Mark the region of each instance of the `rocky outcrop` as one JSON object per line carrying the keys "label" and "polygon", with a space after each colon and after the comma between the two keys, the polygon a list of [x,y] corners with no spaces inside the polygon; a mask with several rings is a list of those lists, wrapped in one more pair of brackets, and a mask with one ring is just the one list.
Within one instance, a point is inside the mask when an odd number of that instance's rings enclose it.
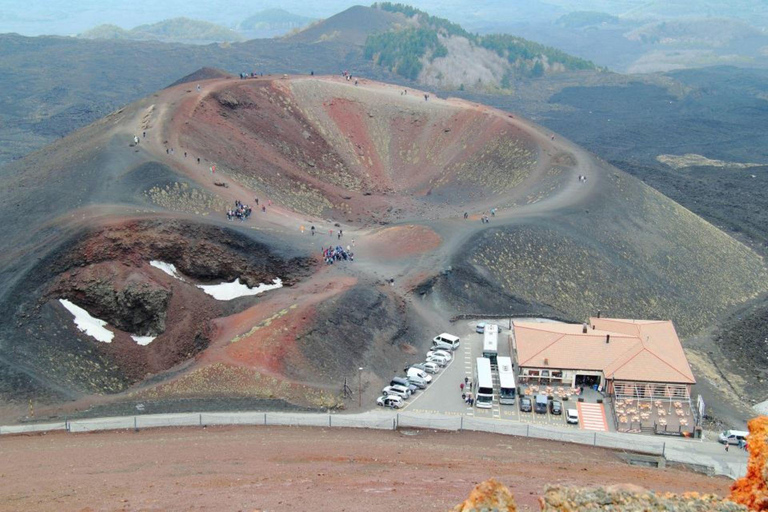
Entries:
{"label": "rocky outcrop", "polygon": [[99,280],[83,282],[74,282],[72,288],[64,294],[70,298],[93,315],[126,332],[142,336],[157,336],[165,331],[166,314],[171,295],[170,291],[151,283],[131,283],[122,288],[117,287],[114,282]]}
{"label": "rocky outcrop", "polygon": [[768,417],[761,416],[751,420],[748,425],[750,434],[748,438],[748,448],[750,455],[746,476],[732,484],[730,499],[745,506],[754,511],[768,511],[768,447],[766,443],[768,436]]}
{"label": "rocky outcrop", "polygon": [[453,508],[453,512],[483,512],[487,511],[510,512],[517,512],[517,507],[513,497],[508,488],[494,479],[490,479],[477,485],[470,494],[469,498],[462,503]]}
{"label": "rocky outcrop", "polygon": [[666,493],[655,493],[634,485],[625,484],[599,488],[548,487],[539,503],[543,512],[607,511],[616,512],[659,512],[666,511],[689,512],[730,512],[745,511],[744,507],[714,495],[701,495],[697,493],[688,493],[681,495]]}
{"label": "rocky outcrop", "polygon": [[[623,484],[600,488],[583,488],[555,486],[546,488],[545,495],[539,501],[542,512],[579,512],[583,511],[638,512],[672,511],[681,512],[735,512],[747,510],[744,506],[714,495],[702,495],[694,492],[677,495],[669,493],[655,493],[632,484]],[[452,512],[511,512],[517,510],[513,495],[506,487],[495,480],[491,479],[476,486],[467,500],[455,507]]]}

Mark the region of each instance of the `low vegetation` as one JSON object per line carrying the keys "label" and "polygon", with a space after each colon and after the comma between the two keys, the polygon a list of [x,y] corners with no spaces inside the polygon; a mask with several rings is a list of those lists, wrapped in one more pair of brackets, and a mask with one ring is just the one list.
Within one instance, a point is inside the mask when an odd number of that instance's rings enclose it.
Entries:
{"label": "low vegetation", "polygon": [[[463,38],[469,41],[473,49],[490,51],[507,61],[508,69],[497,86],[508,89],[510,76],[540,77],[549,72],[585,70],[597,69],[594,63],[568,54],[560,50],[508,34],[493,34],[482,36],[468,32],[459,25],[407,5],[384,2],[372,4],[374,8],[389,12],[399,13],[417,21],[417,27],[400,28],[369,36],[365,42],[364,57],[406,78],[416,80],[425,69],[426,64],[440,58],[461,58],[452,55],[444,41],[453,38]],[[469,78],[466,85],[474,85],[476,80]]]}

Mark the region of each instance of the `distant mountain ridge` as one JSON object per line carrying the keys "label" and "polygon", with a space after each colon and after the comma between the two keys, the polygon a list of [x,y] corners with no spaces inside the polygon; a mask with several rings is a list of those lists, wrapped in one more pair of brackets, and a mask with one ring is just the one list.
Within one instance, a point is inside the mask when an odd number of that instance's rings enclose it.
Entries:
{"label": "distant mountain ridge", "polygon": [[141,25],[128,30],[112,24],[100,25],[77,36],[81,38],[92,39],[124,39],[128,40],[172,42],[194,44],[205,44],[213,42],[235,42],[244,40],[244,37],[233,30],[210,22],[181,17],[165,20],[152,24]]}

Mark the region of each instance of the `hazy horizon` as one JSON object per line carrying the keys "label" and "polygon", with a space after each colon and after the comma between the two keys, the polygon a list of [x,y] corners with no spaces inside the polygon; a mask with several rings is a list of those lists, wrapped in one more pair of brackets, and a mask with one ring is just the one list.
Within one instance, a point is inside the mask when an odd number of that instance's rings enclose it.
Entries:
{"label": "hazy horizon", "polygon": [[[1,0],[0,5],[0,33],[17,33],[27,36],[50,35],[73,36],[102,24],[113,24],[127,29],[176,17],[186,17],[232,27],[249,16],[266,9],[283,9],[295,14],[313,18],[326,18],[355,5],[371,5],[372,2],[358,2],[346,0],[325,0],[321,2],[300,2],[296,0],[255,2],[236,0],[227,3],[216,0],[193,2],[170,0],[161,3],[141,0],[129,3],[112,0],[77,0],[71,3],[60,0],[41,0],[24,3]],[[768,2],[756,0],[735,0],[724,5],[706,0],[690,2],[649,2],[641,0],[619,0],[612,2],[589,0],[579,2],[571,0],[524,0],[514,3],[498,0],[469,1],[465,0],[414,0],[405,3],[461,24],[472,30],[481,30],[486,27],[525,25],[531,23],[551,23],[564,14],[575,11],[597,11],[627,19],[659,19],[691,16],[738,18],[757,28],[764,28],[768,19]]]}

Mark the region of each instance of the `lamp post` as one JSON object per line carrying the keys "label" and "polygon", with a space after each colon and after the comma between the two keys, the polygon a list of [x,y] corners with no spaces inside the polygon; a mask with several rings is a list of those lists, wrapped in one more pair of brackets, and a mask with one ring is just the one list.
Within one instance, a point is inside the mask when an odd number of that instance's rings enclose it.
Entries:
{"label": "lamp post", "polygon": [[358,384],[359,384],[358,388],[359,406],[360,407],[362,407],[362,379],[361,375],[364,368],[359,366],[358,370],[358,374],[359,380]]}

